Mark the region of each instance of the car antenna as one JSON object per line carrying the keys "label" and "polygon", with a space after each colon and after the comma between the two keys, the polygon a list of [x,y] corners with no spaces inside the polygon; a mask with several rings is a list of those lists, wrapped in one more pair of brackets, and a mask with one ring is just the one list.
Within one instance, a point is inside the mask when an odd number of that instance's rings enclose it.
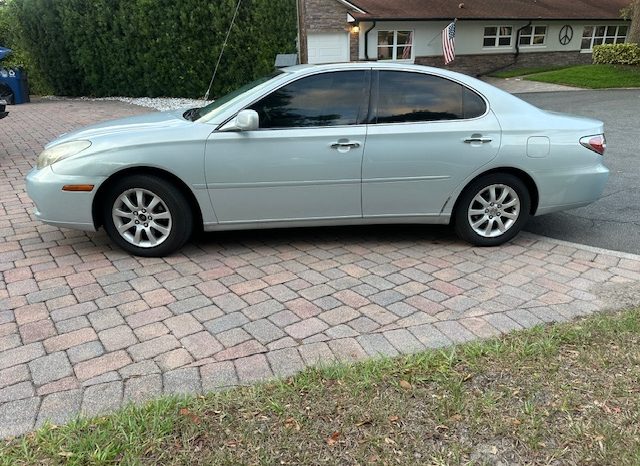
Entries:
{"label": "car antenna", "polygon": [[230,26],[228,30],[214,70],[209,86],[204,96],[203,100],[208,100],[211,89],[213,84],[227,44],[230,34],[235,22],[242,0],[238,0],[232,20]]}

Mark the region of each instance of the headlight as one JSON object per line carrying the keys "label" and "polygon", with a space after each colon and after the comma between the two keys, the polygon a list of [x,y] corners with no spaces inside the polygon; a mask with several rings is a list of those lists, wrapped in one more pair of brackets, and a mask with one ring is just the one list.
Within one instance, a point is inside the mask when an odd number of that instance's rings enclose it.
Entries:
{"label": "headlight", "polygon": [[37,168],[41,169],[53,164],[56,162],[75,155],[88,148],[92,145],[90,141],[73,141],[60,144],[45,150],[38,156],[37,163]]}

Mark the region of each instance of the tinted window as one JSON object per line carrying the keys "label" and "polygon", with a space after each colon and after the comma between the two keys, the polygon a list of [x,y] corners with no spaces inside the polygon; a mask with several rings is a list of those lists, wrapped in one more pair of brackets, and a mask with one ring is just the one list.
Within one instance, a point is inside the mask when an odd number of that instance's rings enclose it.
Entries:
{"label": "tinted window", "polygon": [[484,100],[474,92],[455,82],[435,76],[417,73],[382,71],[379,75],[377,117],[376,123],[421,122],[443,120],[453,120],[478,117],[485,113],[486,109]]}
{"label": "tinted window", "polygon": [[484,100],[477,94],[471,90],[465,87],[461,86],[463,89],[463,114],[465,119],[481,117],[486,111],[486,104]]}
{"label": "tinted window", "polygon": [[359,123],[359,114],[365,107],[365,98],[368,94],[368,87],[365,83],[366,72],[362,71],[350,71],[319,74],[298,80],[276,91],[250,107],[260,115],[260,128],[284,128],[326,126],[347,125],[353,125]]}

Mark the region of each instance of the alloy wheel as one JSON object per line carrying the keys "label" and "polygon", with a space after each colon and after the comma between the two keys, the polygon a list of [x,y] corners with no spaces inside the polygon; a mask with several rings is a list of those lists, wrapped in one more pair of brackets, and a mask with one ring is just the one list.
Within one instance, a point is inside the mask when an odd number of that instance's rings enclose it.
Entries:
{"label": "alloy wheel", "polygon": [[134,188],[125,191],[117,197],[112,208],[112,218],[117,231],[127,242],[141,248],[153,248],[163,243],[171,233],[173,221],[172,216],[165,202],[157,195],[150,190],[139,188]]}
{"label": "alloy wheel", "polygon": [[480,236],[486,238],[495,238],[500,236],[507,232],[516,222],[520,214],[521,206],[521,202],[519,197],[515,190],[509,186],[502,184],[493,184],[484,188],[478,192],[469,205],[467,218],[470,226]]}

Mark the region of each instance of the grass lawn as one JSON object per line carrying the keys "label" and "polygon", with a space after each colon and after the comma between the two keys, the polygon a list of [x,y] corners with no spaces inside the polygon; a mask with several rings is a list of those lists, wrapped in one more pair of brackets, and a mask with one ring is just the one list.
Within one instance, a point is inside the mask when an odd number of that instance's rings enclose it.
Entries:
{"label": "grass lawn", "polygon": [[520,68],[492,73],[490,76],[494,77],[503,78],[510,78],[530,75],[533,74],[561,69],[564,67],[552,66],[546,67],[538,67]]}
{"label": "grass lawn", "polygon": [[168,464],[201,465],[222,464],[496,464],[640,464],[640,309],[609,315],[599,315],[580,322],[535,329],[484,342],[402,358],[308,370],[289,380],[188,399],[164,399],[140,408],[127,408],[116,415],[77,421],[69,426],[44,428],[31,435],[0,444],[0,465]]}
{"label": "grass lawn", "polygon": [[591,89],[612,88],[640,87],[640,66],[602,65],[586,65],[582,66],[578,66],[526,76],[527,80],[566,85]]}

